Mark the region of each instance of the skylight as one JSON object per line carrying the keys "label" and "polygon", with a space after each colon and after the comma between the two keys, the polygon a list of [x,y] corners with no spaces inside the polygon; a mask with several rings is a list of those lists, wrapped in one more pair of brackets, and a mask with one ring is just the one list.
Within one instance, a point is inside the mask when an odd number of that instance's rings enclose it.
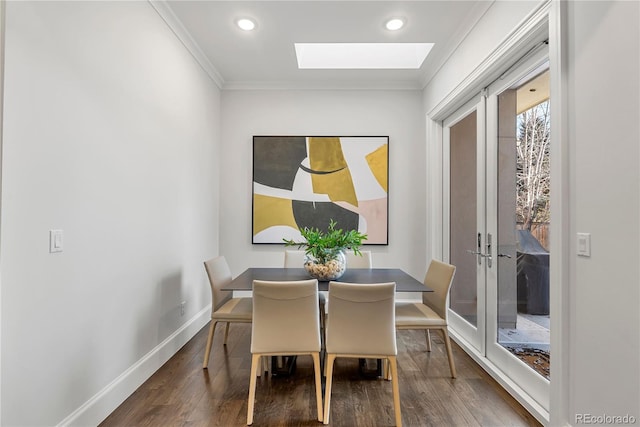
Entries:
{"label": "skylight", "polygon": [[419,69],[433,46],[433,43],[295,43],[295,47],[299,69]]}

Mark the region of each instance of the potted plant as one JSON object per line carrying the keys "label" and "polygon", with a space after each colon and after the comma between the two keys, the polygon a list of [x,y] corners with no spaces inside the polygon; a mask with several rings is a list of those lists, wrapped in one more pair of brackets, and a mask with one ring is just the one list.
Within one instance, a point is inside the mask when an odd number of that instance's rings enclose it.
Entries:
{"label": "potted plant", "polygon": [[296,246],[300,249],[304,247],[305,253],[305,258],[304,267],[311,277],[317,278],[319,280],[334,280],[342,276],[346,268],[346,259],[344,251],[348,249],[353,250],[354,254],[361,256],[360,248],[367,236],[355,230],[346,231],[340,228],[336,228],[337,222],[331,219],[328,228],[326,232],[317,228],[311,227],[312,228],[305,227],[300,230],[301,235],[306,240],[303,242],[296,242],[292,240],[283,239],[286,246]]}

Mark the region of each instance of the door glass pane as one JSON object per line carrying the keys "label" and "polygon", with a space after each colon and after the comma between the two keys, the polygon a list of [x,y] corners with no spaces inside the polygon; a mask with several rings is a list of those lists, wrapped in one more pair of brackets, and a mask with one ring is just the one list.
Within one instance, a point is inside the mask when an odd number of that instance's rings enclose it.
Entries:
{"label": "door glass pane", "polygon": [[477,250],[477,192],[476,188],[477,178],[477,113],[474,111],[450,128],[450,263],[456,266],[456,272],[450,294],[450,308],[473,325],[477,327],[477,257],[467,252],[467,250]]}
{"label": "door glass pane", "polygon": [[498,343],[548,379],[550,362],[549,345],[549,252],[548,232],[550,221],[549,192],[550,188],[549,163],[550,137],[548,71],[533,78],[521,86],[503,91],[498,98],[498,248]]}

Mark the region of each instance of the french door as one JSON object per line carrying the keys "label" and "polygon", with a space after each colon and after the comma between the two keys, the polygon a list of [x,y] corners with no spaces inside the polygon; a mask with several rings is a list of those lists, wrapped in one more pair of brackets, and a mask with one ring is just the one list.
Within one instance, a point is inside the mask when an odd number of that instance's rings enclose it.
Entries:
{"label": "french door", "polygon": [[445,202],[444,253],[449,255],[449,262],[457,267],[450,294],[450,309],[449,320],[453,329],[461,335],[481,354],[485,354],[485,339],[486,319],[484,307],[486,306],[486,262],[483,258],[486,232],[486,164],[485,99],[483,95],[478,95],[471,100],[445,121],[443,125],[443,148],[444,164],[448,166],[448,173],[444,173]]}
{"label": "french door", "polygon": [[[548,326],[548,252],[541,241],[532,232],[532,225],[550,221],[548,213],[548,164],[548,113],[548,86],[544,87],[547,65],[547,53],[542,50],[534,54],[490,85],[443,121],[443,253],[448,254],[450,263],[457,267],[450,295],[449,320],[451,328],[477,356],[487,359],[546,411],[549,407],[549,378],[518,356],[524,348],[544,354],[549,359],[548,330],[541,326],[535,332],[534,343],[524,342],[528,339],[510,340],[512,336],[530,336],[532,332],[519,330],[525,322],[540,321],[544,326],[544,307]],[[531,125],[526,123],[527,114],[532,114]],[[528,190],[537,192],[534,197],[529,195]],[[534,127],[539,134],[532,136]],[[538,294],[530,296],[533,288]],[[546,330],[547,343],[543,343]],[[524,300],[528,291],[529,301]]]}

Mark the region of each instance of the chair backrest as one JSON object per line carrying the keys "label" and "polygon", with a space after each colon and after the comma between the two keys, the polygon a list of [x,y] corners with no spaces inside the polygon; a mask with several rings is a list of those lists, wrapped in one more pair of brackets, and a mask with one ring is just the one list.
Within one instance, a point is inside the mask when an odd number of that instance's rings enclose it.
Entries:
{"label": "chair backrest", "polygon": [[224,256],[219,256],[203,262],[209,279],[212,296],[212,308],[214,312],[216,310],[230,299],[232,298],[232,291],[223,291],[222,288],[233,280],[229,267]]}
{"label": "chair backrest", "polygon": [[318,293],[318,281],[314,279],[298,281],[282,281],[284,282],[253,280],[253,316],[251,346],[251,353],[267,353],[280,352],[285,355],[287,351],[294,352],[313,352],[320,351],[320,335]]}
{"label": "chair backrest", "polygon": [[372,268],[372,255],[371,251],[360,251],[362,256],[356,254],[352,251],[346,251],[347,268]]}
{"label": "chair backrest", "polygon": [[285,250],[284,259],[284,268],[303,268],[305,253],[305,251],[299,250]]}
{"label": "chair backrest", "polygon": [[395,320],[395,283],[358,284],[332,281],[329,285],[329,296],[326,339],[326,351],[330,353],[364,355],[397,355]]}
{"label": "chair backrest", "polygon": [[456,267],[452,265],[436,260],[432,260],[427,271],[424,282],[427,287],[431,288],[435,292],[423,292],[422,297],[424,304],[430,307],[439,315],[444,319],[447,319],[447,311],[449,292],[455,273]]}

